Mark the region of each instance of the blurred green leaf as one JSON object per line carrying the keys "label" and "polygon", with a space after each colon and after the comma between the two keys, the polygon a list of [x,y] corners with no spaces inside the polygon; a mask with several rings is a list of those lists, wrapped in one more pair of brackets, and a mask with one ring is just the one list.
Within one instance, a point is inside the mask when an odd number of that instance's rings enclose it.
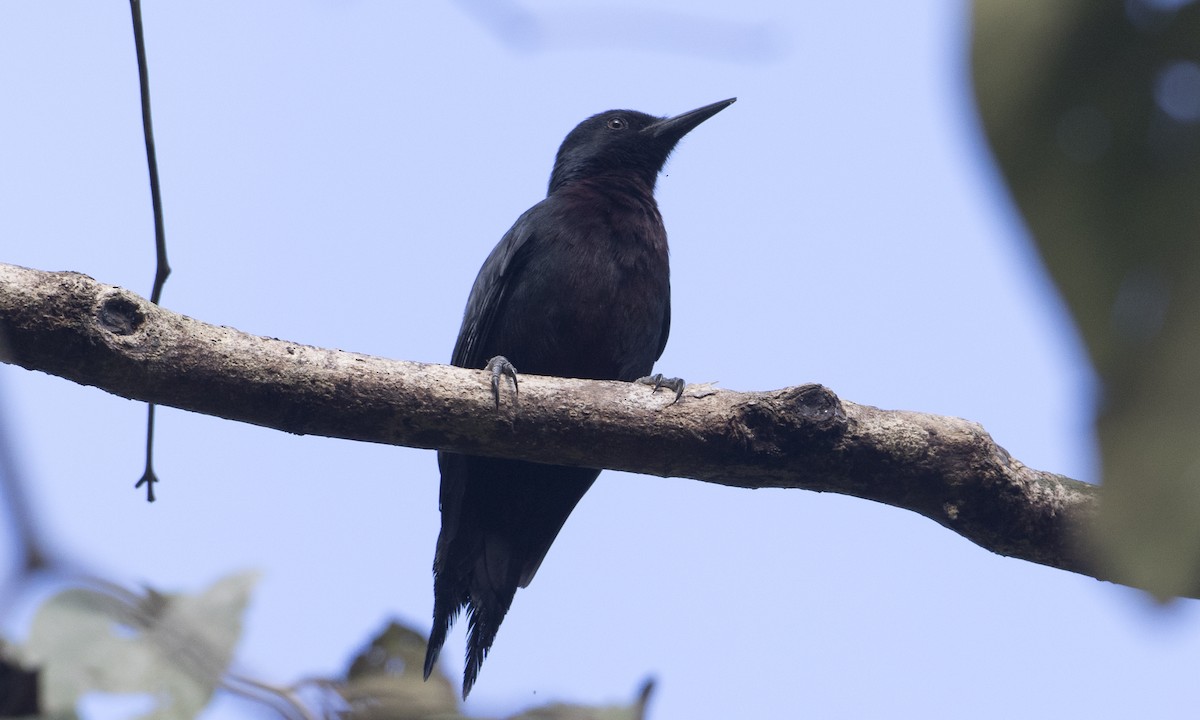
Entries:
{"label": "blurred green leaf", "polygon": [[[343,713],[347,720],[412,720],[436,718],[442,720],[462,718],[455,684],[436,667],[428,682],[423,681],[423,664],[427,640],[422,634],[392,621],[353,660],[345,682],[328,684],[342,697],[349,709]],[[654,683],[646,681],[632,704],[597,707],[557,703],[525,711],[509,720],[642,720]]]}
{"label": "blurred green leaf", "polygon": [[978,105],[989,142],[1044,261],[1078,325],[1103,386],[1096,424],[1102,452],[1104,502],[1092,532],[1103,568],[1115,579],[1149,589],[1160,597],[1196,592],[1200,585],[1200,63],[1200,7],[1195,3],[1071,0],[1039,3],[975,0],[972,68]]}
{"label": "blurred green leaf", "polygon": [[643,685],[633,703],[626,705],[617,705],[597,707],[558,703],[530,710],[510,718],[507,720],[644,720],[647,705],[653,690],[653,681],[647,680]]}
{"label": "blurred green leaf", "polygon": [[47,600],[38,611],[22,653],[25,663],[42,667],[43,710],[49,713],[71,712],[82,695],[92,692],[149,694],[159,703],[146,719],[192,718],[208,703],[230,661],[241,630],[241,617],[258,574],[244,573],[222,579],[198,595],[165,595],[151,591],[134,603],[118,596],[85,589],[68,589]]}
{"label": "blurred green leaf", "polygon": [[428,682],[422,677],[426,639],[417,632],[392,621],[352,662],[346,681],[335,688],[351,709],[345,716],[352,720],[401,720],[434,717],[459,717],[457,694],[450,680],[436,667]]}

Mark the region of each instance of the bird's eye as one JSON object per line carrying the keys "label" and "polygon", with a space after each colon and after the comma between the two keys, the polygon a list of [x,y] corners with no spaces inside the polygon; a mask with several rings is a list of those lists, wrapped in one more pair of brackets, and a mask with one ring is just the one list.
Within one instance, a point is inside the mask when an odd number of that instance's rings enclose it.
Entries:
{"label": "bird's eye", "polygon": [[614,130],[622,130],[628,127],[627,121],[623,118],[619,116],[615,116],[608,119],[607,124],[607,128]]}

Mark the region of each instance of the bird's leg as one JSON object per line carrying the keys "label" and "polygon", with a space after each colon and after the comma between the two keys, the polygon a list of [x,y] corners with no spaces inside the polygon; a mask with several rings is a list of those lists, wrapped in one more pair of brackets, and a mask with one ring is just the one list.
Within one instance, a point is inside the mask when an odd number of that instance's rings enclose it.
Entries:
{"label": "bird's leg", "polygon": [[517,371],[514,365],[504,356],[498,355],[489,360],[484,369],[491,372],[491,385],[497,411],[500,403],[500,380],[502,376],[507,376],[512,380],[514,396],[514,405],[517,401],[519,390],[517,378]]}
{"label": "bird's leg", "polygon": [[685,383],[683,379],[679,378],[666,378],[660,372],[653,375],[640,378],[634,382],[649,385],[653,388],[652,392],[656,392],[661,388],[668,388],[674,391],[675,398],[672,404],[680,399],[685,387]]}

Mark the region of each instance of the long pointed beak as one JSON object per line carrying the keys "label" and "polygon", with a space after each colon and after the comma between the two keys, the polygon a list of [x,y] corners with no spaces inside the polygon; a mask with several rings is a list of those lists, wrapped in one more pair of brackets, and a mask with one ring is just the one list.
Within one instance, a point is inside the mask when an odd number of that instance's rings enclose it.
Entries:
{"label": "long pointed beak", "polygon": [[656,138],[663,138],[673,143],[677,141],[693,129],[706,120],[735,102],[737,98],[730,98],[671,117],[660,120],[644,128],[640,132]]}

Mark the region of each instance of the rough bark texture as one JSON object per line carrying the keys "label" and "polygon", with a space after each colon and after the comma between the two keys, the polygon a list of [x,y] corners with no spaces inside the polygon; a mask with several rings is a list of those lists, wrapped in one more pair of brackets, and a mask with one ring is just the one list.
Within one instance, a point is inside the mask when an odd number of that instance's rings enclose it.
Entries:
{"label": "rough bark texture", "polygon": [[670,393],[631,383],[574,380],[522,375],[518,397],[504,391],[499,411],[494,407],[487,373],[440,365],[391,360],[250,335],[231,328],[210,325],[163,309],[132,293],[76,273],[53,273],[0,264],[0,360],[136,399],[296,433],[689,478],[743,488],[786,487],[852,495],[915,511],[996,553],[1098,577],[1075,538],[1097,508],[1097,487],[1062,476],[1028,468],[997,446],[981,426],[965,420],[904,411],[887,411],[842,400],[827,388],[812,384],[766,392],[744,393],[692,385],[674,405]]}

